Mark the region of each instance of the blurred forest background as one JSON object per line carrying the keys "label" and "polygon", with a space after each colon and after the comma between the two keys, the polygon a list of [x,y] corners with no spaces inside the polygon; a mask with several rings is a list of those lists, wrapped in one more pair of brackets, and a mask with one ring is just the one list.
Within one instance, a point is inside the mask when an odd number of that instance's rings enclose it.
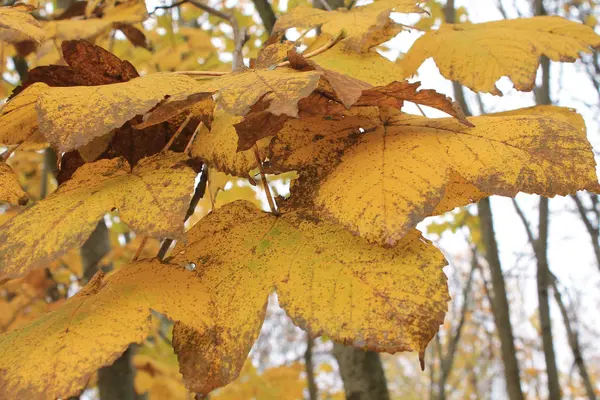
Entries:
{"label": "blurred forest background", "polygon": [[[495,197],[426,221],[418,227],[444,251],[451,264],[445,268],[453,300],[444,325],[427,350],[425,372],[420,371],[417,354],[375,354],[341,346],[324,337],[313,340],[290,322],[274,296],[270,300],[267,319],[239,380],[211,394],[210,399],[355,399],[595,399],[600,397],[600,327],[600,197],[590,193],[580,193],[575,196],[549,199],[520,194],[515,200]],[[125,2],[110,0],[30,0],[39,10],[34,13],[54,34],[37,48],[24,41],[15,46],[0,42],[0,98],[5,99],[34,66],[64,63],[58,51],[62,39],[86,39],[131,62],[141,74],[158,71],[197,70],[230,71],[233,46],[231,26],[197,5],[202,3],[234,16],[248,37],[243,52],[247,65],[268,36],[278,15],[301,4],[327,9],[356,6],[353,0],[248,0],[230,1],[212,0]],[[0,331],[4,332],[26,323],[76,293],[97,270],[113,271],[130,262],[143,240],[128,229],[115,213],[106,215],[84,246],[21,279],[0,286]],[[543,58],[537,88],[531,93],[517,93],[508,80],[498,84],[505,96],[478,95],[443,79],[431,59],[422,66],[417,77],[425,88],[433,88],[456,99],[473,115],[539,104],[555,104],[574,108],[585,117],[590,141],[600,150],[600,61],[596,52],[573,64],[553,65]],[[114,365],[100,369],[79,398],[89,399],[194,399],[183,385],[171,344],[171,323],[157,313],[153,334],[141,345],[132,346]],[[397,15],[397,20],[411,28],[377,49],[392,60],[398,60],[423,30],[434,29],[445,23],[467,23],[539,15],[559,15],[598,28],[599,9],[593,0],[430,0],[424,3],[430,15]],[[56,154],[42,146],[2,150],[33,202],[46,196],[57,188]],[[214,208],[238,199],[250,200],[267,210],[264,192],[250,180],[204,172],[200,179],[208,179],[208,189],[188,224],[192,225]],[[286,196],[293,175],[270,177],[274,193]],[[140,257],[155,257],[162,242],[149,240]],[[310,40],[314,32],[288,31],[287,38]],[[0,225],[18,210],[0,205]],[[436,111],[424,108],[428,117],[436,116]],[[94,13],[101,8],[104,18],[96,18]],[[404,111],[416,113],[409,105]]]}

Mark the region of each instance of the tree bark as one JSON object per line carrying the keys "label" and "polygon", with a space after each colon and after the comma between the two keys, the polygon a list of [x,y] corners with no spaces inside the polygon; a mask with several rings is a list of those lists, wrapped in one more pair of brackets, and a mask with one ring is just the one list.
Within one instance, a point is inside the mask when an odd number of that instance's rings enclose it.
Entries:
{"label": "tree bark", "polygon": [[364,351],[356,348],[335,343],[333,353],[338,363],[341,377],[344,383],[344,388],[347,400],[389,400],[386,380],[381,360],[378,353],[370,351]]}

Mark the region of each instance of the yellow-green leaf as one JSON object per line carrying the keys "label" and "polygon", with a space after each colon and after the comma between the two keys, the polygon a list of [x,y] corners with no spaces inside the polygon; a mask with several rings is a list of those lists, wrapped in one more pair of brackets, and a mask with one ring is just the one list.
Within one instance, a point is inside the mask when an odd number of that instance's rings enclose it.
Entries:
{"label": "yellow-green leaf", "polygon": [[203,219],[188,234],[188,243],[174,250],[171,262],[180,265],[194,263],[198,274],[214,301],[208,312],[215,325],[200,330],[177,323],[174,332],[174,345],[182,363],[181,370],[190,389],[204,394],[235,379],[260,329],[268,295],[275,286],[282,304],[295,322],[315,335],[325,334],[338,341],[364,348],[381,351],[417,351],[422,355],[427,344],[443,321],[449,298],[446,279],[442,271],[445,261],[441,253],[414,230],[394,249],[370,245],[366,240],[356,237],[340,226],[317,220],[305,211],[292,212],[276,217],[259,211],[248,202],[236,202],[224,206]]}
{"label": "yellow-green leaf", "polygon": [[[513,196],[520,191],[548,196],[565,195],[583,189],[598,190],[594,157],[584,131],[560,119],[553,119],[547,115],[533,115],[527,110],[523,116],[517,110],[509,115],[469,118],[476,127],[468,128],[451,119],[432,119],[393,112],[386,116],[364,118],[362,122],[352,122],[355,128],[349,135],[347,127],[333,124],[321,133],[313,122],[289,121],[274,143],[271,163],[284,169],[306,169],[303,186],[295,186],[292,199],[314,199],[314,205],[321,213],[371,241],[393,246],[420,221],[435,211],[444,196],[455,199],[457,204],[444,203],[445,211],[486,193]],[[457,173],[464,182],[457,185],[464,193],[454,194],[449,183],[458,179],[452,175]],[[317,177],[314,167],[319,168]]]}
{"label": "yellow-green leaf", "polygon": [[533,89],[540,56],[544,55],[554,61],[573,62],[578,58],[580,52],[590,52],[590,47],[600,47],[600,36],[587,26],[556,16],[544,16],[525,19],[506,20],[475,24],[443,24],[439,30],[427,32],[413,44],[401,63],[407,75],[413,75],[426,59],[433,57],[442,75],[451,80],[458,81],[473,90],[501,95],[494,83],[503,76],[509,76],[517,90],[528,91]]}
{"label": "yellow-green leaf", "polygon": [[132,170],[124,159],[101,160],[94,163],[86,164],[77,170],[71,179],[60,186],[58,190],[0,226],[0,278],[16,277],[33,268],[39,267],[67,252],[70,248],[82,245],[105,213],[117,208],[123,221],[137,233],[161,237],[182,237],[185,214],[194,184],[195,172],[185,164],[186,157],[176,153],[163,153],[141,160]]}
{"label": "yellow-green leaf", "polygon": [[65,398],[78,394],[98,368],[110,364],[124,352],[131,343],[141,343],[151,329],[150,311],[155,310],[176,321],[199,327],[213,322],[205,317],[209,299],[201,283],[192,273],[174,265],[162,264],[156,261],[146,261],[127,266],[105,279],[100,272],[76,295],[69,299],[57,309],[44,314],[32,323],[0,335],[0,392],[6,399],[48,399]]}
{"label": "yellow-green leaf", "polygon": [[395,24],[389,17],[392,11],[404,13],[420,13],[424,11],[418,5],[419,1],[411,0],[380,0],[368,5],[356,7],[349,10],[343,9],[332,11],[326,11],[311,7],[297,7],[278,18],[273,30],[276,33],[291,28],[311,28],[321,27],[322,34],[333,40],[340,35],[344,36],[343,45],[354,52],[364,52],[373,47],[390,39],[402,30],[401,25]]}

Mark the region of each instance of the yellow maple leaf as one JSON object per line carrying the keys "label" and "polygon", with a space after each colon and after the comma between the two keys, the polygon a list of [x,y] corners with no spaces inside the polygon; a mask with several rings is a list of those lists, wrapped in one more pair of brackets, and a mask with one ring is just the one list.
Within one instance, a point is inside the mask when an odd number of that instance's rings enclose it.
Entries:
{"label": "yellow maple leaf", "polygon": [[187,233],[188,243],[176,247],[170,262],[180,265],[195,264],[197,272],[213,302],[206,312],[215,325],[199,330],[182,323],[174,324],[173,342],[188,389],[205,394],[233,380],[238,376],[247,355],[260,330],[269,293],[276,288],[281,303],[295,323],[316,335],[326,334],[336,341],[378,351],[417,351],[421,354],[443,321],[449,299],[446,278],[442,271],[445,261],[442,254],[414,230],[394,249],[370,245],[366,240],[356,237],[342,227],[314,219],[307,210],[287,213],[279,217],[261,212],[249,203],[240,201],[226,205],[204,218]]}
{"label": "yellow maple leaf", "polygon": [[12,43],[28,40],[32,40],[39,43],[46,37],[46,32],[42,29],[37,21],[29,12],[33,11],[35,8],[29,5],[21,4],[17,4],[12,6],[0,7],[0,40]]}
{"label": "yellow maple leaf", "polygon": [[504,76],[509,76],[517,90],[528,91],[533,89],[540,56],[544,55],[554,61],[573,62],[578,58],[579,52],[590,52],[589,47],[600,47],[600,36],[587,26],[557,16],[543,16],[526,19],[505,20],[475,24],[443,24],[439,30],[427,32],[415,42],[401,62],[406,74],[412,76],[426,59],[433,57],[442,75],[448,79],[457,81],[475,91],[491,93],[497,95],[502,94],[495,85],[496,81]]}
{"label": "yellow maple leaf", "polygon": [[[321,213],[371,241],[393,246],[420,221],[434,212],[445,195],[444,211],[476,200],[486,193],[513,196],[520,191],[548,196],[565,195],[583,189],[598,190],[594,158],[580,117],[568,110],[556,111],[559,115],[567,112],[580,121],[579,127],[551,117],[552,113],[533,115],[530,109],[520,116],[518,110],[498,116],[486,116],[470,118],[475,127],[462,126],[452,119],[429,119],[388,110],[392,115],[366,115],[354,121],[348,120],[343,124],[321,123],[322,131],[317,135],[314,120],[291,120],[273,142],[271,164],[286,169],[306,170],[303,184],[293,187],[292,198],[304,204],[312,198],[315,206]],[[451,192],[458,187],[460,193]]]}
{"label": "yellow maple leaf", "polygon": [[28,87],[3,106],[0,112],[0,144],[11,145],[15,145],[20,144],[26,141],[35,142],[45,142],[45,138],[38,133],[38,126],[36,106],[37,101],[40,95],[49,89],[47,84],[36,82]]}
{"label": "yellow maple leaf", "polygon": [[252,400],[256,399],[267,400],[300,400],[304,398],[303,394],[305,386],[305,380],[301,375],[304,371],[304,365],[300,363],[296,363],[269,368],[260,374],[252,364],[251,360],[247,360],[240,374],[240,378],[235,382],[216,392],[211,394],[211,398],[215,400],[227,400],[231,399],[242,400]]}
{"label": "yellow maple leaf", "polygon": [[144,2],[134,1],[128,2],[106,10],[102,18],[90,18],[82,20],[78,19],[65,19],[45,22],[43,25],[46,35],[45,39],[71,40],[82,39],[89,39],[94,38],[99,35],[112,29],[114,23],[135,23],[142,22],[148,16]]}
{"label": "yellow maple leaf", "polygon": [[374,50],[370,50],[359,54],[346,50],[343,46],[337,45],[330,49],[310,59],[322,67],[341,73],[345,74],[368,83],[374,86],[383,86],[393,81],[399,81],[403,80],[407,77],[402,68],[398,63],[393,62],[382,56]]}
{"label": "yellow maple leaf", "polygon": [[144,114],[164,99],[165,96],[186,91],[190,87],[196,85],[196,81],[186,76],[168,73],[156,73],[133,79],[127,82],[98,86],[54,87],[42,92],[37,103],[39,128],[41,132],[58,152],[64,152],[71,151],[87,144],[95,138],[108,134],[111,130],[118,128],[137,115]]}
{"label": "yellow maple leaf", "polygon": [[13,204],[25,205],[28,200],[27,194],[22,190],[17,177],[9,166],[2,161],[0,161],[0,202],[6,202]]}
{"label": "yellow maple leaf", "polygon": [[33,268],[41,266],[65,253],[72,247],[82,245],[94,229],[102,216],[114,208],[119,209],[121,219],[138,233],[162,237],[177,237],[183,234],[184,217],[194,185],[195,172],[185,164],[187,158],[181,154],[167,152],[143,159],[132,170],[124,159],[118,158],[86,164],[78,169],[70,180],[61,185],[58,190],[0,226],[0,278],[16,277]]}
{"label": "yellow maple leaf", "polygon": [[371,48],[392,38],[403,29],[401,25],[394,23],[389,17],[392,11],[404,13],[420,13],[424,11],[418,5],[419,1],[411,0],[380,0],[371,4],[352,8],[351,10],[341,9],[334,11],[327,11],[309,7],[297,7],[278,18],[273,30],[274,33],[281,32],[294,27],[312,28],[321,27],[322,34],[333,40],[343,35],[342,42],[346,48],[356,52],[364,52]]}
{"label": "yellow maple leaf", "polygon": [[[236,176],[246,177],[249,171],[258,166],[255,154],[253,149],[237,152],[238,142],[238,137],[234,125],[244,118],[232,115],[221,109],[217,109],[210,129],[203,125],[200,129],[194,142],[191,147],[190,151],[192,156],[201,158],[220,171]],[[271,138],[263,138],[257,143],[261,157],[265,157],[267,147]]]}
{"label": "yellow maple leaf", "polygon": [[173,320],[182,321],[192,326],[200,326],[213,323],[205,317],[209,301],[201,283],[192,273],[182,268],[153,261],[128,265],[106,279],[100,272],[76,295],[69,299],[56,310],[44,314],[33,322],[4,334],[0,335],[0,352],[4,355],[0,361],[0,393],[7,398],[47,399],[64,398],[77,394],[96,370],[100,367],[111,364],[131,343],[140,343],[145,339],[152,326],[150,316],[151,309],[164,314]]}

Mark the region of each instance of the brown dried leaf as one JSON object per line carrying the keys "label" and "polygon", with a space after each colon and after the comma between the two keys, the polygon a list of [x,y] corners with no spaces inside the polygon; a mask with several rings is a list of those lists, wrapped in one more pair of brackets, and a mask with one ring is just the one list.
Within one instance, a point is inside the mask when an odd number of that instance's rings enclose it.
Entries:
{"label": "brown dried leaf", "polygon": [[113,26],[116,29],[120,30],[132,44],[136,47],[141,47],[150,50],[151,48],[143,32],[137,28],[130,24],[114,23]]}
{"label": "brown dried leaf", "polygon": [[100,47],[83,40],[63,41],[62,46],[63,57],[69,66],[57,65],[41,66],[33,69],[29,72],[27,81],[13,91],[14,96],[30,85],[36,82],[42,82],[53,87],[78,86],[95,86],[127,81],[139,76],[132,64],[127,61],[123,61],[111,53]]}

